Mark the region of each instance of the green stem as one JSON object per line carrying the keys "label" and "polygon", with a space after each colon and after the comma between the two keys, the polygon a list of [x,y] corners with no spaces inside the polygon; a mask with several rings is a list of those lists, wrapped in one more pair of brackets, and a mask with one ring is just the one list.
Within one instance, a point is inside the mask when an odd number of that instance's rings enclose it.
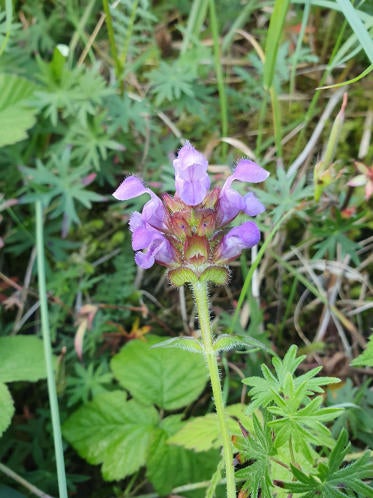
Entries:
{"label": "green stem", "polygon": [[59,498],[68,498],[64,461],[61,430],[54,372],[53,363],[53,358],[50,335],[46,288],[44,244],[43,221],[42,201],[36,201],[36,236],[37,262],[39,293],[41,320],[41,326],[43,339],[47,376],[48,391],[51,414],[56,462],[59,493]]}
{"label": "green stem", "polygon": [[233,462],[233,455],[230,435],[225,414],[216,352],[213,346],[213,342],[209,311],[207,283],[198,281],[192,284],[193,291],[196,301],[204,351],[210,377],[214,401],[219,423],[222,440],[224,463],[225,461],[227,489],[227,498],[236,498],[236,491]]}
{"label": "green stem", "polygon": [[114,61],[115,69],[116,76],[119,81],[122,74],[122,70],[123,70],[119,56],[115,40],[114,31],[110,9],[108,0],[102,0],[105,17],[106,24],[111,55]]}
{"label": "green stem", "polygon": [[[220,47],[218,23],[215,6],[215,0],[209,0],[210,20],[214,51],[214,61],[217,80],[220,107],[221,125],[221,129],[222,137],[226,137],[228,134],[228,122],[227,101],[224,83],[224,78],[221,60],[221,52]],[[222,154],[224,158],[226,158],[227,150],[227,144],[223,141],[222,148]]]}
{"label": "green stem", "polygon": [[119,57],[120,64],[122,72],[124,72],[126,62],[130,43],[131,38],[135,24],[137,10],[139,2],[139,0],[135,0],[132,5],[131,14],[129,22],[127,29],[127,32],[122,52]]}

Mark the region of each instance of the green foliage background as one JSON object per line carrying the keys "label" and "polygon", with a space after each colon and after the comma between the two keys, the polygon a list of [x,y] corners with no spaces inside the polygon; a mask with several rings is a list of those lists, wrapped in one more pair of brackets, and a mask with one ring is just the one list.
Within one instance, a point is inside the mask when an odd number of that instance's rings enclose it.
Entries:
{"label": "green foliage background", "polygon": [[[130,213],[141,208],[141,199],[119,204],[110,196],[125,175],[138,174],[158,193],[173,192],[172,158],[186,138],[207,155],[212,182],[220,185],[239,157],[250,157],[270,171],[271,177],[255,192],[267,208],[257,221],[263,234],[255,269],[251,264],[256,254],[245,254],[232,267],[230,286],[211,288],[211,309],[229,422],[234,439],[237,475],[242,497],[372,496],[372,483],[373,402],[370,379],[372,364],[372,204],[373,178],[372,117],[373,9],[370,0],[354,3],[347,0],[242,1],[212,0],[175,1],[121,0],[117,2],[66,0],[14,2],[6,0],[0,3],[0,427],[0,497],[33,495],[32,485],[55,497],[57,485],[41,335],[35,247],[35,201],[42,201],[43,208],[49,314],[55,358],[56,379],[64,437],[69,494],[89,497],[224,496],[216,420],[203,361],[192,343],[199,335],[190,291],[180,292],[168,285],[161,267],[143,273],[135,267],[127,223]],[[29,488],[8,473],[9,469],[27,481]],[[150,347],[171,338],[165,347]]]}

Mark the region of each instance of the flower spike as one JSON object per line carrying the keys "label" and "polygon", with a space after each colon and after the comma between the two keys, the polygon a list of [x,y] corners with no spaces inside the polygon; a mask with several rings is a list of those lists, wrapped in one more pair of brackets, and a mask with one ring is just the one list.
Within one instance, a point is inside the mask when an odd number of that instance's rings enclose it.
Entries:
{"label": "flower spike", "polygon": [[255,216],[263,212],[265,208],[252,192],[242,195],[231,187],[234,181],[257,183],[265,180],[268,176],[268,172],[249,159],[241,159],[233,172],[226,180],[223,186],[210,189],[210,180],[207,172],[208,160],[187,141],[173,161],[175,173],[175,197],[165,193],[161,199],[136,176],[128,176],[112,195],[119,200],[128,200],[146,194],[150,195],[150,200],[146,202],[141,212],[135,212],[131,215],[129,223],[132,234],[132,246],[135,252],[135,261],[139,267],[146,269],[157,263],[167,267],[170,281],[177,287],[185,283],[210,280],[218,284],[226,283],[229,275],[228,266],[229,262],[240,255],[242,251],[257,244],[260,239],[259,229],[253,221],[247,221],[233,228],[229,228],[229,224],[241,213],[251,216]]}

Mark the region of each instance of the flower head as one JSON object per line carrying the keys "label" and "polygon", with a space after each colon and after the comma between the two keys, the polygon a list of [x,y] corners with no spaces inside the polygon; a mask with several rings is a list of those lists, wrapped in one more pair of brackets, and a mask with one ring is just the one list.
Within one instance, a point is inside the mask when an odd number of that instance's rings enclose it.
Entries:
{"label": "flower head", "polygon": [[141,212],[132,213],[129,224],[132,235],[132,246],[135,252],[135,260],[139,267],[146,269],[157,263],[167,267],[170,280],[176,285],[202,280],[211,280],[217,283],[224,283],[228,276],[228,263],[240,255],[243,250],[252,247],[260,241],[260,231],[253,221],[247,221],[230,229],[229,225],[241,212],[252,217],[264,212],[264,207],[252,192],[242,195],[232,187],[234,181],[254,183],[263,182],[268,176],[268,172],[255,163],[247,159],[243,159],[238,162],[234,171],[226,180],[223,186],[210,189],[210,180],[207,172],[208,162],[188,141],[180,150],[173,164],[175,171],[175,196],[165,194],[160,198],[144,185],[141,179],[135,176],[128,176],[113,194],[118,200],[128,200],[146,194],[150,195],[150,200],[146,202]]}

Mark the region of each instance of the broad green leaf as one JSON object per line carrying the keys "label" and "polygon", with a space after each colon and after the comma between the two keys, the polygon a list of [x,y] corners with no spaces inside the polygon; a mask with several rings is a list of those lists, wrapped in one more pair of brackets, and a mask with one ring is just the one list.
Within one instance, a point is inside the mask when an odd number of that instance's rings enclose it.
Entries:
{"label": "broad green leaf", "polygon": [[6,429],[7,429],[11,422],[14,412],[14,405],[12,397],[6,385],[0,382],[0,437]]}
{"label": "broad green leaf", "polygon": [[[197,454],[193,451],[166,443],[169,437],[183,426],[180,415],[172,415],[163,420],[155,434],[149,452],[149,457],[147,463],[147,477],[161,496],[169,495],[173,488],[180,485],[209,480],[216,469],[220,456],[220,451],[210,451]],[[200,493],[201,498],[205,495],[205,490],[201,490]]]}
{"label": "broad green leaf", "polygon": [[93,401],[81,407],[68,418],[63,427],[63,435],[76,450],[80,456],[93,465],[102,464],[102,472],[104,479],[109,481],[122,479],[138,470],[145,465],[150,440],[159,421],[159,416],[154,407],[142,405],[135,400],[128,401],[124,392],[116,391],[97,396]]}
{"label": "broad green leaf", "polygon": [[[217,416],[214,412],[203,416],[188,420],[180,430],[174,435],[169,438],[168,443],[182,446],[185,448],[199,452],[206,451],[215,448],[219,448],[221,445],[220,433],[221,433]],[[248,430],[252,430],[252,420],[244,414],[244,406],[240,404],[227,406],[226,411],[228,417],[228,424],[231,435],[241,435],[241,428],[237,420]]]}
{"label": "broad green leaf", "polygon": [[0,382],[29,381],[36,381],[46,377],[45,363],[43,345],[43,341],[34,336],[17,335],[19,336],[0,337]]}
{"label": "broad green leaf", "polygon": [[181,446],[185,448],[199,452],[207,451],[213,448],[218,448],[221,444],[219,434],[218,420],[216,414],[210,414],[203,416],[191,419],[174,435],[169,438],[168,443]]}
{"label": "broad green leaf", "polygon": [[33,83],[24,78],[10,74],[0,74],[0,147],[14,143],[27,138],[27,130],[33,126],[36,120],[36,110],[27,105],[27,101],[33,94],[35,87]]}
{"label": "broad green leaf", "polygon": [[149,337],[147,342],[136,340],[130,342],[111,360],[111,367],[114,375],[122,386],[129,391],[134,398],[145,404],[154,404],[166,410],[174,410],[185,406],[197,399],[206,385],[207,377],[207,370],[202,356],[178,349],[172,350],[151,346],[160,342],[158,337]]}

